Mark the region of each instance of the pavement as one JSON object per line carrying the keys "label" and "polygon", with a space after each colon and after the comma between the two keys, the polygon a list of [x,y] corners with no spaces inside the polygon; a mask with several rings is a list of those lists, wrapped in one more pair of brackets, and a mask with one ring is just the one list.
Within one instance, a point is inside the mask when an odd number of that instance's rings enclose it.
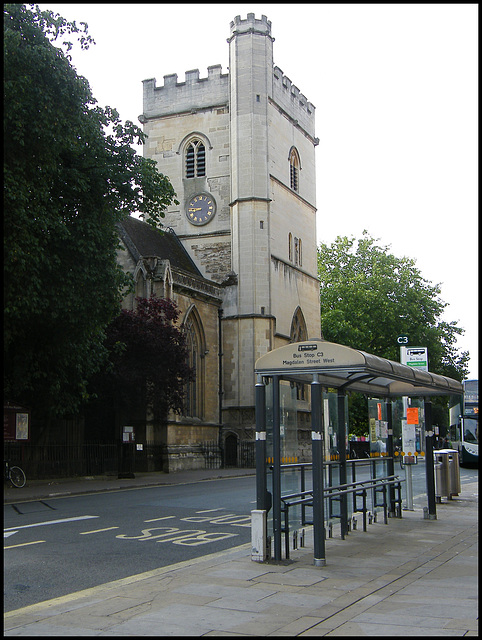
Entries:
{"label": "pavement", "polygon": [[[403,518],[390,518],[385,525],[382,517],[369,524],[365,533],[359,525],[342,540],[335,529],[333,537],[326,540],[326,566],[313,566],[313,529],[306,527],[304,547],[290,551],[290,561],[260,563],[252,561],[250,544],[122,579],[6,613],[4,619],[4,636],[389,636],[478,636],[478,482],[463,484],[461,495],[437,505],[436,520],[424,519],[423,508],[403,512]],[[4,503],[36,500],[56,496],[168,484],[186,483],[236,475],[254,475],[254,470],[224,469],[173,473],[138,474],[132,479],[86,478],[29,483],[22,489],[5,489]]]}
{"label": "pavement", "polygon": [[45,499],[53,497],[84,494],[107,491],[114,491],[151,486],[157,486],[188,483],[221,478],[244,476],[255,476],[255,469],[246,469],[228,468],[222,469],[182,471],[173,473],[153,472],[136,472],[132,478],[119,478],[115,475],[90,476],[75,478],[62,478],[51,480],[27,480],[26,486],[20,489],[14,488],[9,484],[4,487],[4,504],[14,502]]}

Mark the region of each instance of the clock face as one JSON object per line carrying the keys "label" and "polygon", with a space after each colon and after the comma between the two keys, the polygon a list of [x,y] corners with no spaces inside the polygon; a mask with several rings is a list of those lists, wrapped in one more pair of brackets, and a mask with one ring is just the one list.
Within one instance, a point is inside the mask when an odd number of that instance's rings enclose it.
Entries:
{"label": "clock face", "polygon": [[216,209],[214,200],[209,194],[200,194],[191,198],[188,203],[186,213],[189,222],[195,225],[203,225],[210,221],[214,217]]}

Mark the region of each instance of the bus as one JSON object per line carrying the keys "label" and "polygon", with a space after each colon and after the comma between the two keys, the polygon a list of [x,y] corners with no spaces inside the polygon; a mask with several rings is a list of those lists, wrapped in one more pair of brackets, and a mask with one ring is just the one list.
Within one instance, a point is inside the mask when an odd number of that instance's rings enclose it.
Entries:
{"label": "bus", "polygon": [[461,397],[452,399],[449,407],[450,427],[449,437],[452,443],[452,447],[458,450],[460,465],[469,465],[478,464],[478,380],[463,381],[464,393]]}

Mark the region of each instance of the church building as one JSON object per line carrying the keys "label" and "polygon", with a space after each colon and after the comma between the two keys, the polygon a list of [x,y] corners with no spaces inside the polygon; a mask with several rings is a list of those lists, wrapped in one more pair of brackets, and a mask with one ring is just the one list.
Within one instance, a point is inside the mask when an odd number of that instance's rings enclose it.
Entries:
{"label": "church building", "polygon": [[[119,253],[120,264],[135,277],[136,292],[124,301],[125,308],[133,308],[135,295],[148,297],[151,293],[172,298],[179,306],[197,378],[187,390],[185,416],[171,416],[167,429],[157,432],[155,425],[146,425],[146,442],[163,445],[163,471],[202,467],[201,444],[210,441],[223,449],[227,463],[238,464],[242,446],[255,443],[255,362],[261,355],[290,342],[320,337],[319,281],[317,275],[315,172],[315,108],[274,62],[271,23],[264,14],[259,20],[250,12],[245,20],[238,16],[230,23],[229,46],[229,70],[224,74],[221,65],[209,66],[207,77],[200,77],[199,69],[186,71],[183,81],[175,74],[165,75],[159,87],[155,78],[143,80],[143,111],[140,120],[148,137],[143,154],[156,161],[159,171],[170,179],[180,204],[169,207],[164,220],[165,232],[161,233],[133,217],[119,225],[119,231],[124,250]],[[301,448],[305,436],[309,443],[308,389],[290,387],[289,393],[296,414],[294,418]]]}

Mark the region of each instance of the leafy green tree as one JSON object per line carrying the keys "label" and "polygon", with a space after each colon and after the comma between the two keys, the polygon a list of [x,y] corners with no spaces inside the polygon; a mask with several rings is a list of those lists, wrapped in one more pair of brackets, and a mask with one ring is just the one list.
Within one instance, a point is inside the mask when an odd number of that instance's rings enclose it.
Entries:
{"label": "leafy green tree", "polygon": [[[320,278],[321,327],[323,336],[326,340],[341,344],[399,362],[399,347],[396,340],[398,335],[407,335],[411,345],[428,347],[429,371],[451,377],[460,381],[467,377],[468,352],[459,353],[455,345],[457,336],[465,331],[455,323],[442,320],[441,316],[447,304],[440,299],[440,285],[434,285],[423,278],[413,259],[406,257],[399,258],[390,253],[390,247],[381,245],[364,230],[362,238],[337,237],[332,245],[320,244],[318,251],[318,274]],[[350,399],[350,412],[356,422],[349,428],[354,432],[365,431],[365,400],[354,397]]]}
{"label": "leafy green tree", "polygon": [[4,398],[30,406],[35,414],[45,420],[76,411],[85,397],[88,378],[100,368],[107,354],[104,344],[105,327],[119,313],[122,294],[129,282],[116,263],[118,240],[115,223],[136,210],[145,216],[150,224],[159,225],[166,207],[174,200],[175,194],[167,178],[158,172],[153,161],[138,156],[131,145],[145,141],[144,133],[130,121],[122,124],[115,109],[98,107],[86,79],[76,74],[69,55],[72,42],[63,42],[63,47],[52,44],[59,39],[76,37],[84,49],[93,43],[85,23],[70,23],[61,17],[32,5],[6,4],[4,8],[4,387]]}
{"label": "leafy green tree", "polygon": [[[97,397],[91,402],[89,414],[105,416],[109,431],[107,437],[117,437],[111,430],[123,419],[128,420],[140,410],[148,408],[156,424],[165,424],[169,411],[182,412],[186,385],[193,378],[193,370],[189,367],[185,333],[176,325],[180,312],[175,302],[169,299],[159,298],[153,295],[149,299],[136,297],[137,307],[134,311],[123,310],[107,327],[105,345],[110,356],[105,367],[92,378],[92,395]],[[98,432],[94,434],[97,439],[106,435],[104,426],[100,426]]]}
{"label": "leafy green tree", "polygon": [[447,304],[440,299],[440,286],[432,284],[423,278],[413,259],[405,257],[399,258],[389,252],[390,246],[382,246],[365,231],[361,239],[338,237],[331,246],[321,244],[318,249],[318,273],[321,283],[321,325],[324,338],[392,360],[399,361],[399,347],[395,338],[400,335],[408,335],[411,345],[428,347],[430,371],[461,380],[467,375],[468,351],[459,354],[455,346],[456,337],[465,331],[454,322],[447,322],[440,319]]}

